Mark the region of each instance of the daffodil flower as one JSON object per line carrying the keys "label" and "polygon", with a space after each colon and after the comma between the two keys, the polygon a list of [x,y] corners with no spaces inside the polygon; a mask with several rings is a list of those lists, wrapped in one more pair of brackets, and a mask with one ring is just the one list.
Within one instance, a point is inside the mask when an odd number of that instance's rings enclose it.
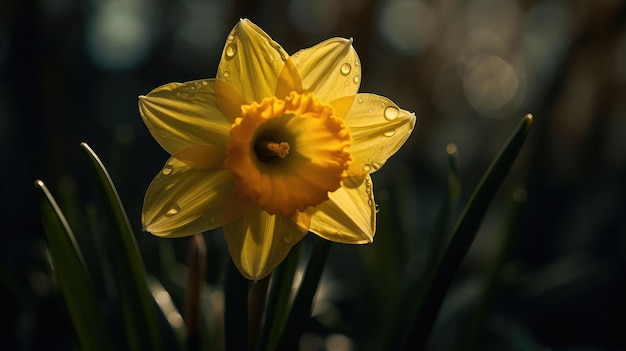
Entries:
{"label": "daffodil flower", "polygon": [[279,44],[249,20],[243,19],[230,31],[223,51],[216,78],[166,84],[139,98],[140,113],[151,134],[171,156],[148,188],[144,202],[142,220],[145,230],[162,237],[179,237],[197,234],[222,226],[230,255],[240,272],[249,279],[257,280],[269,275],[308,231],[333,242],[356,244],[372,242],[376,227],[376,210],[370,173],[375,172],[396,152],[409,136],[415,124],[415,116],[382,96],[358,93],[362,67],[350,39],[334,38],[289,56]]}

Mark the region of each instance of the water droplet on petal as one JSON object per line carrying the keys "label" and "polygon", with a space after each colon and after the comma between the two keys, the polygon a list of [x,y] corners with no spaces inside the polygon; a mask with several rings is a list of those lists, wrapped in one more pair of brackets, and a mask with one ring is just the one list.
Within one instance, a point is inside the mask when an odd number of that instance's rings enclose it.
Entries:
{"label": "water droplet on petal", "polygon": [[376,170],[381,169],[379,168],[383,165],[382,164],[375,162],[374,162],[371,164],[373,169]]}
{"label": "water droplet on petal", "polygon": [[391,131],[387,131],[382,134],[386,137],[390,137],[394,135],[395,135],[396,131],[394,130],[389,130]]}
{"label": "water droplet on petal", "polygon": [[237,49],[237,48],[235,44],[228,44],[226,47],[225,51],[225,55],[227,59],[231,59],[236,55]]}
{"label": "water droplet on petal", "polygon": [[375,212],[378,213],[379,213],[380,209],[378,204],[375,204]]}
{"label": "water droplet on petal", "polygon": [[224,79],[225,78],[229,78],[230,76],[230,72],[227,71],[223,72]]}
{"label": "water droplet on petal", "polygon": [[165,216],[168,217],[174,216],[180,212],[180,208],[177,204],[173,204],[170,209],[165,212]]}
{"label": "water droplet on petal", "polygon": [[371,170],[371,166],[369,164],[365,164],[364,166],[363,164],[363,171],[368,172]]}
{"label": "water droplet on petal", "polygon": [[362,98],[358,98],[357,102],[359,103],[363,103],[363,99]]}
{"label": "water droplet on petal", "polygon": [[233,35],[232,33],[228,35],[227,40],[228,41],[233,41],[235,38],[234,33]]}
{"label": "water droplet on petal", "polygon": [[204,86],[208,86],[208,82],[206,81],[202,81],[202,85]]}
{"label": "water droplet on petal", "polygon": [[360,64],[358,59],[355,59],[354,64],[357,68],[359,65]]}
{"label": "water droplet on petal", "polygon": [[283,237],[284,242],[288,244],[292,242],[293,241],[293,237],[291,235],[287,235]]}
{"label": "water droplet on petal", "polygon": [[173,171],[173,166],[169,164],[162,169],[163,176],[164,175],[170,175]]}
{"label": "water droplet on petal", "polygon": [[399,114],[399,110],[397,107],[393,106],[387,106],[384,111],[384,115],[385,119],[389,120],[393,120],[397,118]]}
{"label": "water droplet on petal", "polygon": [[357,84],[360,82],[360,78],[359,76],[355,76],[354,78],[353,76],[353,81],[356,85]]}
{"label": "water droplet on petal", "polygon": [[351,65],[349,63],[345,63],[340,66],[340,73],[343,75],[348,75],[351,71]]}

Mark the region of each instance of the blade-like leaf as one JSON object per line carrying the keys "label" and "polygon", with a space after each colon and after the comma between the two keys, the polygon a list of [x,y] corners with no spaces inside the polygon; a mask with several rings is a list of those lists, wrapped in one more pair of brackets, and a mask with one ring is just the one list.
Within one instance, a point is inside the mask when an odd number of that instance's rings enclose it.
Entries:
{"label": "blade-like leaf", "polygon": [[88,156],[97,180],[97,187],[103,199],[103,207],[113,228],[106,238],[112,250],[116,275],[122,298],[122,307],[125,319],[125,324],[130,350],[158,350],[162,349],[159,333],[159,328],[152,297],[148,287],[147,279],[143,261],[141,257],[135,237],[116,189],[106,169],[100,159],[84,141],[81,145]]}
{"label": "blade-like leaf", "polygon": [[405,350],[423,350],[447,291],[459,267],[467,253],[474,239],[488,207],[512,166],[523,145],[532,123],[532,118],[530,114],[525,116],[509,140],[484,175],[465,208],[453,231],[452,237],[434,273],[426,272],[425,280],[419,283],[430,286],[425,295],[416,297],[418,307],[416,317],[409,331],[405,346]]}
{"label": "blade-like leaf", "polygon": [[504,220],[501,241],[484,278],[480,298],[476,301],[470,321],[471,321],[458,341],[458,350],[478,350],[482,348],[482,340],[485,328],[501,285],[502,269],[509,259],[519,232],[523,205],[526,200],[526,190],[519,188],[514,191],[510,205]]}
{"label": "blade-like leaf", "polygon": [[63,214],[52,195],[41,179],[35,182],[38,191],[38,203],[41,214],[45,232],[48,240],[48,245],[56,278],[65,300],[82,349],[101,350],[109,350],[113,349],[104,319],[103,314],[98,305],[90,278],[85,266],[81,251]]}

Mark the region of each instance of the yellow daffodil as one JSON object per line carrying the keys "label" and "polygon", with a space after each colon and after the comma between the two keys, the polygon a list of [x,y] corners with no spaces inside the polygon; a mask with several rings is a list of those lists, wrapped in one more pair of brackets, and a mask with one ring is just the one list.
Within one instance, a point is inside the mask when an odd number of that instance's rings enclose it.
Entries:
{"label": "yellow daffodil", "polygon": [[178,237],[196,234],[222,226],[231,257],[242,274],[248,278],[256,280],[266,276],[283,260],[291,248],[309,231],[331,241],[353,244],[372,242],[375,232],[376,212],[370,174],[378,169],[396,152],[409,136],[415,124],[415,116],[381,96],[357,93],[361,77],[361,66],[351,40],[334,38],[289,56],[282,47],[250,21],[244,19],[239,22],[229,34],[223,51],[216,78],[164,85],[139,98],[140,113],[152,135],[171,157],[151,184],[145,197],[142,219],[145,230],[162,237]]}

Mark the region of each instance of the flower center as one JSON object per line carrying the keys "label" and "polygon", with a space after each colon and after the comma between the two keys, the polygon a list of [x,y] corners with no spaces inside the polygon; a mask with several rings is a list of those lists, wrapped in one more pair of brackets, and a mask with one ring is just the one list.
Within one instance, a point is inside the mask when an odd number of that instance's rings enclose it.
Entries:
{"label": "flower center", "polygon": [[286,142],[276,142],[264,140],[257,140],[254,145],[254,150],[258,158],[262,161],[270,161],[277,157],[281,158],[285,158],[289,153],[290,145]]}
{"label": "flower center", "polygon": [[235,194],[253,201],[270,214],[279,214],[289,217],[310,206],[314,206],[328,199],[328,193],[337,190],[346,174],[351,159],[348,149],[352,142],[349,130],[342,120],[333,114],[332,106],[319,102],[312,94],[300,94],[293,92],[284,99],[267,98],[262,101],[242,106],[242,114],[235,121],[231,129],[224,166],[232,171],[235,179]]}

